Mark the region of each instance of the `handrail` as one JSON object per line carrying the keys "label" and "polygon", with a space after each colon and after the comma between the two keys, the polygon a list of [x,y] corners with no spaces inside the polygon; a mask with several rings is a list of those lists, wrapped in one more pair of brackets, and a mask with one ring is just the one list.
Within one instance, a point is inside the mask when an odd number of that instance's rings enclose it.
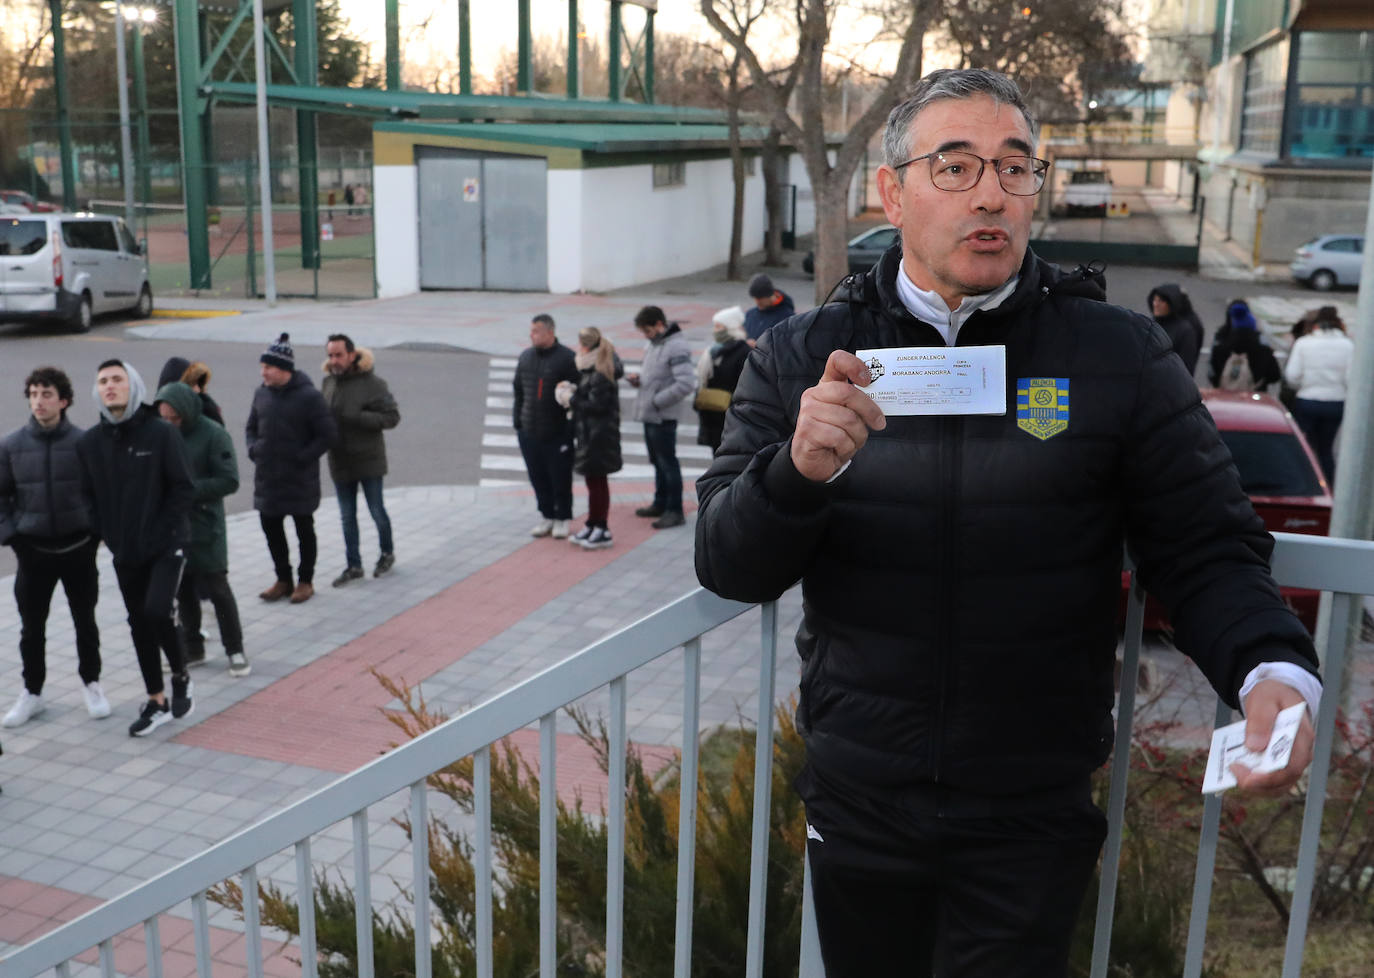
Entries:
{"label": "handrail", "polygon": [[[695,721],[701,635],[754,608],[698,589],[420,736],[315,793],[0,959],[0,978],[26,978],[54,968],[65,975],[70,959],[97,947],[106,973],[113,974],[112,939],[142,923],[151,962],[158,947],[156,915],[191,899],[199,973],[209,975],[209,946],[205,891],[241,873],[245,892],[245,921],[250,941],[259,923],[253,897],[258,863],[295,846],[298,884],[304,894],[311,889],[309,837],[352,817],[362,975],[371,975],[367,835],[366,808],[409,788],[412,824],[425,824],[425,779],[465,756],[485,757],[487,746],[535,722],[540,723],[542,760],[552,761],[555,712],[593,691],[610,685],[613,706],[611,758],[621,757],[621,766],[612,770],[611,827],[623,833],[623,770],[626,675],[677,647],[684,647],[684,717]],[[1282,585],[1334,592],[1337,609],[1349,609],[1352,595],[1374,594],[1374,542],[1277,533],[1272,567]],[[1298,865],[1299,869],[1284,975],[1298,975],[1338,697],[1323,697]],[[766,846],[771,752],[757,747],[771,742],[772,673],[777,641],[777,607],[770,603],[762,616],[759,711],[755,766],[755,840]],[[1119,850],[1120,812],[1127,777],[1122,748],[1128,740],[1135,668],[1124,668],[1112,794],[1108,805],[1114,819],[1105,857]],[[753,851],[746,973],[757,974],[762,965],[765,853]],[[1105,974],[1109,950],[1115,868],[1104,863],[1093,974]],[[676,971],[681,976],[690,967],[691,878],[679,881],[678,933],[687,946],[678,948]],[[1192,921],[1204,929],[1190,937],[1187,975],[1200,963],[1210,887],[1198,876]],[[480,840],[489,838],[490,776],[484,765],[477,765],[474,786]],[[803,972],[816,975],[819,967],[808,891],[803,896]],[[1344,649],[1335,633],[1324,651],[1330,688],[1339,689]],[[1143,595],[1134,587],[1126,652],[1138,651]],[[608,974],[618,973],[618,920],[608,920]],[[412,839],[416,879],[429,872],[423,832]],[[1215,854],[1215,833],[1204,828],[1198,863],[1201,875]],[[481,973],[491,973],[489,921],[479,925],[488,946],[478,957]],[[696,767],[695,742],[684,736],[684,777]],[[552,796],[552,765],[541,769],[543,808]],[[314,921],[302,910],[302,940],[310,944]],[[624,852],[607,852],[611,879]],[[417,954],[417,975],[428,974],[428,954]],[[426,928],[416,927],[417,949],[427,948]],[[691,821],[681,822],[680,839],[693,838]],[[541,904],[553,898],[541,879]],[[540,915],[552,918],[551,904]],[[1207,812],[1215,820],[1217,804]]]}

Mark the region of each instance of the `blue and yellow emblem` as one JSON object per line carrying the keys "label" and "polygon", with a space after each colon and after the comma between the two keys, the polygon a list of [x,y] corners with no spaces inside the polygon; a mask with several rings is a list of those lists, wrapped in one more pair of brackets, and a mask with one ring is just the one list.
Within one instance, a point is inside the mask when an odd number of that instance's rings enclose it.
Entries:
{"label": "blue and yellow emblem", "polygon": [[1067,429],[1069,422],[1069,378],[1019,378],[1017,382],[1017,426],[1042,441],[1061,433]]}

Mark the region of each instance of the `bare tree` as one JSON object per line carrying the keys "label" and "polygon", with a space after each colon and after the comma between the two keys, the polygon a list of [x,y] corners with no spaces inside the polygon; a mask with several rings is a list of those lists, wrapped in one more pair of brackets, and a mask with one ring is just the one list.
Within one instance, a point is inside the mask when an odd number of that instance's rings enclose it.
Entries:
{"label": "bare tree", "polygon": [[[790,6],[789,31],[796,31],[797,55],[785,66],[770,70],[737,27],[731,25],[724,12],[730,0],[701,0],[701,13],[722,38],[738,52],[767,103],[772,122],[786,140],[801,153],[813,191],[816,215],[815,280],[817,301],[821,301],[834,283],[847,273],[847,206],[849,184],[870,140],[900,96],[920,74],[924,34],[939,0],[905,0],[866,4],[865,12],[883,15],[885,25],[878,38],[900,45],[892,69],[877,96],[853,124],[831,161],[825,126],[825,63],[834,18],[842,0],[795,0]],[[784,5],[773,2],[769,8],[779,11]],[[790,104],[795,88],[795,112]]]}

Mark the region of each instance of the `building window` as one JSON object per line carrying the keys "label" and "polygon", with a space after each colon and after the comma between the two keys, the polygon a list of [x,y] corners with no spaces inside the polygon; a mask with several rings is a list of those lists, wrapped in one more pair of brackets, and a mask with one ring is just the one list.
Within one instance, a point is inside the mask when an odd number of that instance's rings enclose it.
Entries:
{"label": "building window", "polygon": [[672,162],[653,164],[653,188],[657,189],[685,185],[685,162]]}
{"label": "building window", "polygon": [[1331,31],[1327,32],[1304,32],[1296,36],[1297,53],[1295,77],[1290,86],[1289,153],[1292,157],[1369,160],[1374,157],[1374,31]]}
{"label": "building window", "polygon": [[1247,58],[1245,91],[1243,104],[1240,146],[1241,150],[1275,157],[1279,155],[1289,43],[1284,39],[1254,51]]}

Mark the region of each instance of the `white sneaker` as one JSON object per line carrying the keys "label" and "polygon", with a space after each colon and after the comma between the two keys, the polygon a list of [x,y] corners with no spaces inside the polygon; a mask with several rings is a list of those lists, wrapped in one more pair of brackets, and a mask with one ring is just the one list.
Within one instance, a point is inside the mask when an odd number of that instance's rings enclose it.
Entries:
{"label": "white sneaker", "polygon": [[552,532],[554,528],[554,521],[546,519],[539,522],[530,530],[530,535],[537,538],[549,536]]}
{"label": "white sneaker", "polygon": [[230,675],[237,678],[248,676],[251,672],[251,666],[243,652],[236,652],[228,654],[228,670]]}
{"label": "white sneaker", "polygon": [[569,535],[569,520],[555,520],[552,527],[551,536],[555,539],[567,539]]}
{"label": "white sneaker", "polygon": [[111,707],[98,681],[94,681],[83,686],[83,693],[89,715],[95,719],[102,719],[111,715]]}
{"label": "white sneaker", "polygon": [[14,706],[5,716],[2,722],[4,727],[11,728],[20,726],[41,713],[45,710],[45,705],[40,695],[33,694],[24,688],[20,694]]}

